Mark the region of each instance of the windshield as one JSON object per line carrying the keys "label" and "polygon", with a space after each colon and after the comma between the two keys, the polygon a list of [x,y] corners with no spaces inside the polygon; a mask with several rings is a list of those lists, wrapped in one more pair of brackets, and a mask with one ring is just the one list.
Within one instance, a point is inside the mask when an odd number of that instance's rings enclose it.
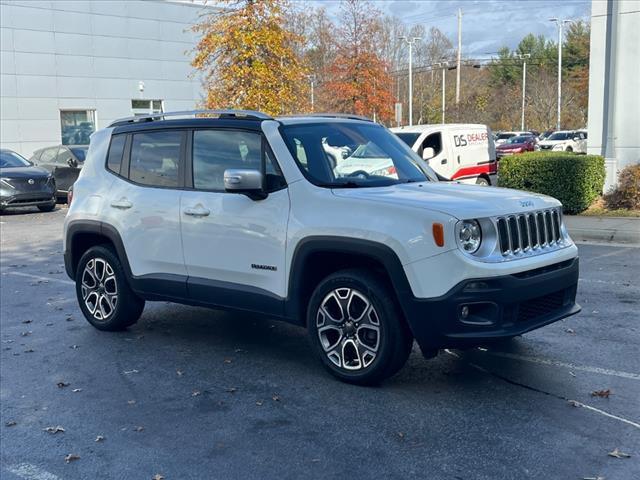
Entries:
{"label": "windshield", "polygon": [[0,168],[5,168],[22,167],[31,166],[31,163],[18,154],[11,151],[4,150],[0,152]]}
{"label": "windshield", "polygon": [[499,140],[503,140],[508,139],[515,136],[515,134],[511,133],[501,133],[497,135],[497,139]]}
{"label": "windshield", "polygon": [[531,139],[531,137],[527,136],[517,136],[509,139],[506,143],[509,144],[516,144],[525,143]]}
{"label": "windshield", "polygon": [[70,148],[71,152],[75,155],[79,162],[83,162],[85,161],[86,153],[88,149],[85,147],[86,148],[80,147],[74,147]]}
{"label": "windshield", "polygon": [[414,147],[413,146],[419,137],[421,133],[407,133],[409,132],[401,133],[396,133],[398,132],[394,133],[405,143],[410,147]]}
{"label": "windshield", "polygon": [[548,140],[566,140],[571,138],[572,132],[556,132],[551,135],[546,139]]}
{"label": "windshield", "polygon": [[429,181],[437,181],[437,177],[419,157],[393,134],[377,124],[341,123],[326,123],[322,124],[300,124],[281,127],[284,139],[292,155],[305,175],[316,185],[328,187],[368,187],[385,186],[403,183]]}

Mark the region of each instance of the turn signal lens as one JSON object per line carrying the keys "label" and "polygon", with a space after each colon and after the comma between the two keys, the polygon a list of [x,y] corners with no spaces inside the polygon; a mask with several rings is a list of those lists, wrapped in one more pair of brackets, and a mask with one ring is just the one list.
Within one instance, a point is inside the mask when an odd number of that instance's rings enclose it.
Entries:
{"label": "turn signal lens", "polygon": [[442,247],[444,246],[444,228],[442,224],[440,223],[433,223],[432,231],[434,239],[435,242],[437,246]]}

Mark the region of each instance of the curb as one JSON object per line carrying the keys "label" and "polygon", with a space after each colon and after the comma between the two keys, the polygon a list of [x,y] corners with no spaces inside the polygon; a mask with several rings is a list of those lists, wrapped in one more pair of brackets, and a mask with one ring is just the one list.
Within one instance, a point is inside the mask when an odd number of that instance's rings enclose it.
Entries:
{"label": "curb", "polygon": [[577,242],[617,243],[632,246],[640,246],[640,218],[636,217],[610,217],[588,216],[570,216],[568,215],[564,217],[567,228],[572,239]]}

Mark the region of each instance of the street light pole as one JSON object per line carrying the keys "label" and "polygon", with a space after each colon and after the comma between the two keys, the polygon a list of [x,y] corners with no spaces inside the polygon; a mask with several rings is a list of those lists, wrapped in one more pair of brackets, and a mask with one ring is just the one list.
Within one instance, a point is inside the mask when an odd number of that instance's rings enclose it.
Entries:
{"label": "street light pole", "polygon": [[563,29],[564,24],[570,23],[570,20],[561,20],[555,17],[548,19],[551,21],[556,23],[558,27],[558,75],[557,98],[557,130],[561,130],[561,111],[562,91],[561,87],[562,71],[562,51]]}
{"label": "street light pole", "polygon": [[315,80],[313,76],[310,76],[310,94],[311,110],[312,114],[314,111],[314,86]]}
{"label": "street light pole", "polygon": [[516,55],[523,61],[523,68],[522,91],[522,102],[521,125],[521,131],[524,131],[525,127],[525,104],[526,82],[526,59],[531,57],[531,54],[520,54]]}
{"label": "street light pole", "polygon": [[403,36],[399,38],[407,43],[409,47],[409,113],[408,111],[409,119],[409,126],[413,126],[413,96],[412,73],[412,49],[415,42],[421,40],[421,37],[416,37],[408,38]]}
{"label": "street light pole", "polygon": [[438,62],[434,64],[438,66],[438,67],[442,67],[442,88],[441,86],[442,94],[442,119],[441,123],[444,124],[445,122],[446,99],[445,91],[446,85],[446,71],[448,66],[448,62]]}

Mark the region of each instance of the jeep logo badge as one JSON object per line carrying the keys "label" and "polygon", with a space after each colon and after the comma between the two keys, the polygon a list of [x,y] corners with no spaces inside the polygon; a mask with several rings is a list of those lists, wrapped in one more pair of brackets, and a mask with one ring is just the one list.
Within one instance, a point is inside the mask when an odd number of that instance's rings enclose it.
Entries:
{"label": "jeep logo badge", "polygon": [[529,200],[523,200],[525,201],[520,201],[521,208],[522,207],[533,207],[534,205],[533,201]]}
{"label": "jeep logo badge", "polygon": [[28,179],[28,183],[29,185],[33,185],[35,183],[33,179]]}

